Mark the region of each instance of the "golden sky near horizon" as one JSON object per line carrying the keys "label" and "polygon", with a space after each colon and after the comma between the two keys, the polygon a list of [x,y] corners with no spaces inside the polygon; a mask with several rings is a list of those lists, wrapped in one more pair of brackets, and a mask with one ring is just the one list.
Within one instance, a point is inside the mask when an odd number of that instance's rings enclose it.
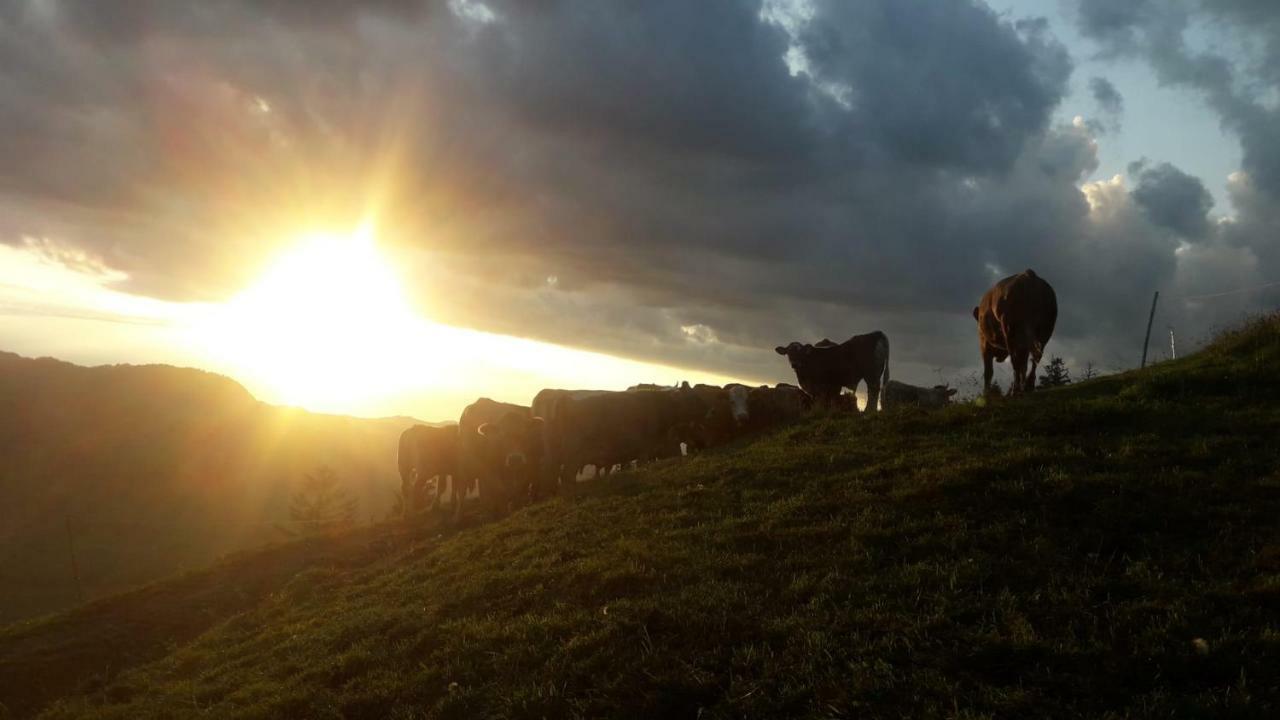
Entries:
{"label": "golden sky near horizon", "polygon": [[408,415],[431,421],[455,419],[465,405],[480,396],[525,404],[543,387],[619,389],[642,382],[672,384],[682,381],[724,384],[735,378],[637,361],[527,339],[441,324],[417,312],[404,291],[404,280],[377,241],[375,228],[367,224],[345,232],[303,231],[279,251],[256,279],[224,302],[173,302],[132,295],[113,288],[128,277],[85,256],[55,252],[45,243],[28,237],[21,246],[0,246],[0,348],[28,355],[48,355],[83,364],[164,363],[197,367],[233,376],[261,400],[315,411],[366,416]]}

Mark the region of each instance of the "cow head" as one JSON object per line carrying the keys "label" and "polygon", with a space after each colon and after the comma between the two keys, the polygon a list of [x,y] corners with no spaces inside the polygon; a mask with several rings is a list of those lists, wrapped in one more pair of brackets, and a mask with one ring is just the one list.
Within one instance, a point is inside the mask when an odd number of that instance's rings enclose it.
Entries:
{"label": "cow head", "polygon": [[815,345],[793,342],[788,345],[775,348],[775,352],[787,357],[801,388],[816,400],[825,403],[830,403],[836,401],[842,386],[838,374],[839,367],[838,360],[839,346],[824,339],[823,344]]}
{"label": "cow head", "polygon": [[779,346],[775,348],[775,352],[780,355],[786,356],[792,368],[798,370],[805,365],[806,360],[811,356],[814,350],[814,345],[810,344],[804,344],[798,342],[792,342],[785,346]]}
{"label": "cow head", "polygon": [[950,403],[953,395],[957,394],[958,390],[954,388],[949,388],[946,384],[936,385],[932,388],[938,405],[945,405]]}
{"label": "cow head", "polygon": [[481,424],[476,431],[487,441],[490,459],[499,466],[511,470],[520,469],[540,461],[544,442],[544,420],[539,417],[529,417],[521,413],[509,412],[496,422]]}
{"label": "cow head", "polygon": [[749,398],[751,388],[744,385],[735,383],[725,386],[729,401],[729,409],[733,420],[737,426],[741,427],[746,425],[750,417]]}

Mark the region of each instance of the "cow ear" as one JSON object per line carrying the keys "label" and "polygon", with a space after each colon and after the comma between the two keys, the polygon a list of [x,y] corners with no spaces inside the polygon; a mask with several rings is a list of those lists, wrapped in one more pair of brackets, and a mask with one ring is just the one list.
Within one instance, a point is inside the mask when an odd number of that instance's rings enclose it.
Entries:
{"label": "cow ear", "polygon": [[780,355],[787,355],[787,348],[780,346],[775,347],[775,352]]}
{"label": "cow ear", "polygon": [[950,397],[954,395],[958,392],[958,389],[952,388],[948,388],[945,393],[947,397]]}
{"label": "cow ear", "polygon": [[976,306],[973,309],[972,314],[975,321],[979,321],[979,308],[980,307]]}
{"label": "cow ear", "polygon": [[477,429],[478,434],[488,437],[494,436],[500,432],[500,429],[494,423],[482,423]]}

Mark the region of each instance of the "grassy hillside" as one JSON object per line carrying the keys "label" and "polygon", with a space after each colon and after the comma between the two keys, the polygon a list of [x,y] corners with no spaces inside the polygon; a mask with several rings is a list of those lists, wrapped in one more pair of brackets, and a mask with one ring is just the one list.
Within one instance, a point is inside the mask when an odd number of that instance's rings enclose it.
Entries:
{"label": "grassy hillside", "polygon": [[[588,489],[449,536],[386,544],[362,563],[321,563],[220,619],[193,641],[153,647],[156,660],[99,674],[44,711],[48,718],[229,717],[1013,717],[1276,717],[1280,710],[1280,359],[1280,319],[1274,317],[1223,338],[1202,355],[1009,402],[868,417],[820,416],[748,443],[618,476]],[[85,618],[73,613],[0,632],[0,668],[58,654],[50,639]],[[4,703],[29,710],[28,697],[17,691]]]}
{"label": "grassy hillside", "polygon": [[182,567],[201,567],[222,553],[283,537],[274,523],[286,521],[287,496],[302,474],[328,463],[360,500],[363,517],[382,517],[399,485],[395,462],[398,435],[411,419],[367,420],[314,414],[264,405],[229,378],[196,370],[163,366],[109,366],[86,368],[47,358],[35,360],[0,352],[0,576],[0,622],[66,607],[77,600],[69,549],[70,530],[86,596],[92,598],[173,573]]}

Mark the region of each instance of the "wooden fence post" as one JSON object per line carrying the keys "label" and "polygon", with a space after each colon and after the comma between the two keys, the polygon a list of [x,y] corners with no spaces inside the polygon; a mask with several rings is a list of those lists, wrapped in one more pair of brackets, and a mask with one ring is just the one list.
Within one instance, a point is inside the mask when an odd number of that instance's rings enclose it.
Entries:
{"label": "wooden fence post", "polygon": [[1153,320],[1159,295],[1159,291],[1155,291],[1153,298],[1144,340],[1141,364],[1140,367],[1144,368],[1146,364],[1148,344]]}

